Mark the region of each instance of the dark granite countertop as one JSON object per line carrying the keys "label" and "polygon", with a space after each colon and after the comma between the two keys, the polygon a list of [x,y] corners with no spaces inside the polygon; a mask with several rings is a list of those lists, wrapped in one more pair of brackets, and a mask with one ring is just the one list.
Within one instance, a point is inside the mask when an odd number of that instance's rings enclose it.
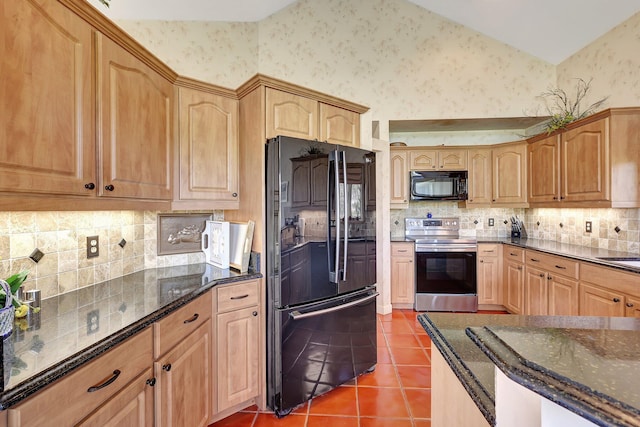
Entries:
{"label": "dark granite countertop", "polygon": [[[0,409],[6,409],[88,361],[96,357],[202,294],[213,286],[262,277],[259,273],[237,273],[228,269],[221,269],[209,264],[194,264],[190,265],[145,270],[42,300],[40,314],[30,314],[22,328],[16,325],[12,335],[3,342],[3,390],[0,394]],[[91,319],[97,319],[97,327],[90,327]]]}
{"label": "dark granite countertop", "polygon": [[[635,391],[628,384],[622,385],[616,380],[608,381],[606,376],[609,371],[622,372],[625,368],[628,372],[636,372],[640,353],[637,344],[630,344],[629,352],[620,349],[619,339],[623,338],[630,342],[640,343],[640,320],[631,318],[580,317],[576,316],[535,316],[447,313],[424,313],[417,317],[431,338],[433,344],[441,353],[487,420],[490,425],[495,425],[495,383],[494,370],[496,365],[511,377],[521,370],[515,367],[529,356],[533,365],[542,366],[544,370],[539,370],[535,389],[531,379],[517,381],[546,397],[539,388],[549,384],[548,377],[552,371],[564,375],[573,381],[584,381],[582,401],[588,401],[590,383],[581,377],[561,368],[570,364],[572,369],[587,375],[591,372],[603,376],[600,380],[601,389],[594,388],[591,392],[593,396],[606,392],[615,396],[628,396]],[[556,330],[567,331],[602,351],[615,342],[617,349],[608,349],[609,359],[601,355],[599,367],[588,363],[586,359],[570,361],[562,357],[572,357],[566,353],[556,352],[556,360],[547,354],[549,347],[537,340],[530,339]],[[488,344],[483,344],[475,335],[494,335],[504,333],[505,348],[513,345],[524,353],[519,356],[513,355],[505,361],[507,349],[487,350]],[[572,386],[554,389],[554,401],[569,409],[577,407]],[[623,398],[636,410],[640,408],[639,396]],[[583,410],[591,414],[599,414],[603,409],[591,406]],[[519,344],[515,344],[514,333],[519,337]],[[534,350],[540,353],[534,357],[530,352]],[[635,352],[633,357],[625,358],[631,352]],[[615,367],[606,366],[615,361]],[[635,378],[631,374],[629,381]]]}

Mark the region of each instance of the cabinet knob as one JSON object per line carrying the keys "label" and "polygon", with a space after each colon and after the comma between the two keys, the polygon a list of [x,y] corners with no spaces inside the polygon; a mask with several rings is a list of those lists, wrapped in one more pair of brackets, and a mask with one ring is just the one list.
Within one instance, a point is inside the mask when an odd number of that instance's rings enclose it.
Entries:
{"label": "cabinet knob", "polygon": [[469,202],[473,202],[473,199],[470,199]]}
{"label": "cabinet knob", "polygon": [[628,303],[627,301],[626,306],[630,308],[634,306],[634,304],[629,302]]}
{"label": "cabinet knob", "polygon": [[257,311],[253,311],[252,314],[254,317],[258,316],[258,312]]}
{"label": "cabinet knob", "polygon": [[497,199],[492,199],[492,202],[495,202],[496,200]]}
{"label": "cabinet knob", "polygon": [[562,196],[561,195],[560,200],[564,200],[565,198],[566,197]]}
{"label": "cabinet knob", "polygon": [[480,260],[480,263],[484,263],[484,260]]}
{"label": "cabinet knob", "polygon": [[620,298],[613,298],[613,302],[617,303],[620,302]]}
{"label": "cabinet knob", "polygon": [[517,268],[518,270],[522,270],[522,266],[518,266]]}
{"label": "cabinet knob", "polygon": [[232,197],[237,197],[238,195],[238,193],[234,193],[236,192],[232,193]]}
{"label": "cabinet knob", "polygon": [[95,189],[95,184],[93,183],[88,183],[84,185],[85,189],[91,190]]}
{"label": "cabinet knob", "polygon": [[557,197],[555,196],[554,195],[553,200],[557,200]]}
{"label": "cabinet knob", "polygon": [[548,280],[552,280],[553,279],[552,276],[548,275],[547,278]]}
{"label": "cabinet knob", "polygon": [[540,273],[539,275],[542,279],[543,277],[544,279],[545,275],[544,273]]}
{"label": "cabinet knob", "polygon": [[171,370],[172,366],[170,363],[168,364],[166,364],[162,366],[162,368],[164,371],[169,372]]}
{"label": "cabinet knob", "polygon": [[111,184],[105,186],[105,190],[110,191],[114,191],[115,187]]}
{"label": "cabinet knob", "polygon": [[156,378],[151,378],[146,380],[146,384],[152,387],[155,386],[156,382]]}

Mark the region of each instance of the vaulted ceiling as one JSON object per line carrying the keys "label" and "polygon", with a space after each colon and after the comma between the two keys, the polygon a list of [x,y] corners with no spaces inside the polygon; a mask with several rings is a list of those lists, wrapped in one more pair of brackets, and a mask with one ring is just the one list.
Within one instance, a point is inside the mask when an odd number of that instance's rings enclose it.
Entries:
{"label": "vaulted ceiling", "polygon": [[[558,64],[614,27],[640,11],[640,0],[407,0],[424,8],[553,64]],[[258,21],[292,4],[297,0],[113,0],[108,10],[96,0],[88,0],[112,19],[142,20],[221,21]]]}

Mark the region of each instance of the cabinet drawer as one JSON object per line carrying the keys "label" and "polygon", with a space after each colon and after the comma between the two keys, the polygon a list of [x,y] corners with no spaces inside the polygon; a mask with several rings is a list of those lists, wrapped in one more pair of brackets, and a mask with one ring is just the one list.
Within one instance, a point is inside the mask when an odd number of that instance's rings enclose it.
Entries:
{"label": "cabinet drawer", "polygon": [[546,271],[564,276],[574,279],[578,279],[579,275],[579,262],[568,258],[551,255],[535,251],[527,251],[526,256],[526,263],[529,265],[544,269]]}
{"label": "cabinet drawer", "polygon": [[407,257],[414,258],[414,243],[391,243],[391,257]]}
{"label": "cabinet drawer", "polygon": [[[151,328],[147,328],[133,337],[120,344],[106,353],[56,382],[8,411],[9,426],[13,427],[22,426],[51,426],[74,425],[114,395],[135,378],[152,365],[152,335]],[[94,391],[89,391],[90,387],[104,385]],[[114,382],[106,383],[115,376]]]}
{"label": "cabinet drawer", "polygon": [[246,307],[254,306],[259,304],[259,281],[256,280],[232,285],[221,286],[216,288],[217,292],[217,309],[218,313]]}
{"label": "cabinet drawer", "polygon": [[477,255],[480,257],[497,257],[499,253],[499,244],[479,244],[478,247],[478,251]]}
{"label": "cabinet drawer", "polygon": [[507,245],[504,249],[504,258],[507,259],[518,262],[523,263],[525,262],[525,249],[516,247],[515,246]]}
{"label": "cabinet drawer", "polygon": [[581,282],[587,282],[598,285],[616,292],[622,292],[633,296],[640,297],[640,288],[638,285],[640,282],[640,274],[627,272],[590,263],[581,263],[580,270],[580,278]]}
{"label": "cabinet drawer", "polygon": [[154,358],[158,358],[195,330],[206,321],[211,318],[212,306],[212,292],[207,292],[154,324]]}

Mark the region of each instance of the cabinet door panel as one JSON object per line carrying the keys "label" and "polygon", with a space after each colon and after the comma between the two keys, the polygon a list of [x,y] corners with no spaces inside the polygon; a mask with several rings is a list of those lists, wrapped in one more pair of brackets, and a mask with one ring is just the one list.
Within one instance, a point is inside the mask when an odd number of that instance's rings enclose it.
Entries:
{"label": "cabinet door panel", "polygon": [[578,305],[579,307],[578,285],[578,281],[548,274],[547,278],[548,282],[548,300],[548,314],[551,315],[576,316],[579,314]]}
{"label": "cabinet door panel", "polygon": [[359,139],[360,129],[360,118],[359,114],[354,112],[326,104],[320,103],[320,140],[339,145],[359,147],[360,143]]}
{"label": "cabinet door panel", "polygon": [[505,306],[511,313],[520,314],[524,312],[524,265],[507,261],[505,268],[505,277],[504,284],[505,288],[504,292]]}
{"label": "cabinet door panel", "polygon": [[390,199],[391,207],[401,208],[408,206],[409,198],[409,174],[407,158],[407,152],[403,151],[397,151],[391,150],[390,152],[391,160],[390,158],[391,192]]}
{"label": "cabinet door panel", "polygon": [[530,202],[547,202],[559,201],[560,193],[560,148],[558,136],[553,136],[533,143],[528,146],[528,160],[529,164],[528,173],[528,187],[529,191],[528,196]]}
{"label": "cabinet door panel", "polygon": [[217,410],[220,411],[248,400],[258,395],[259,381],[259,317],[258,306],[217,315],[217,391],[218,397]]}
{"label": "cabinet door panel", "polygon": [[468,195],[467,205],[475,205],[490,204],[492,198],[491,194],[492,190],[491,149],[481,149],[477,150],[469,150]]}
{"label": "cabinet door panel", "polygon": [[623,302],[623,295],[606,290],[602,288],[581,283],[579,286],[579,312],[581,316],[603,316],[607,317],[612,316],[624,317],[625,309]]}
{"label": "cabinet door panel", "polygon": [[212,393],[211,360],[211,322],[207,321],[154,364],[155,374],[158,382],[156,386],[156,419],[158,427],[184,426],[207,427],[213,401]]}
{"label": "cabinet door panel", "polygon": [[180,199],[204,199],[224,201],[237,201],[238,183],[238,101],[221,96],[185,88],[179,88],[179,97],[180,149],[179,153],[180,173]]}
{"label": "cabinet door panel", "polygon": [[436,150],[420,150],[416,151],[409,151],[410,165],[410,170],[420,170],[424,171],[429,170],[433,170],[437,169],[438,165],[438,154]]}
{"label": "cabinet door panel", "polygon": [[92,29],[88,24],[55,0],[37,1],[3,1],[0,7],[0,43],[2,50],[0,57],[0,154],[0,191],[25,192],[52,194],[93,195],[95,191],[88,190],[83,185],[96,182],[94,115],[94,97],[92,89]]}
{"label": "cabinet door panel", "polygon": [[498,257],[483,257],[479,259],[478,270],[478,304],[500,304],[499,291],[499,261]]}
{"label": "cabinet door panel", "polygon": [[526,271],[525,294],[524,298],[525,302],[525,315],[547,315],[548,311],[548,289],[546,276],[546,272],[529,266],[527,264]]}
{"label": "cabinet door panel", "polygon": [[438,160],[439,168],[446,171],[451,170],[467,170],[467,149],[449,149],[447,150],[438,150]]}
{"label": "cabinet door panel", "polygon": [[272,138],[280,135],[308,139],[318,139],[318,102],[307,98],[273,89],[267,87],[266,92],[266,138]]}
{"label": "cabinet door panel", "polygon": [[625,303],[625,317],[633,317],[640,318],[640,299],[632,297],[627,297]]}
{"label": "cabinet door panel", "polygon": [[609,118],[605,118],[598,121],[581,126],[562,134],[561,140],[563,172],[562,185],[562,197],[567,201],[587,201],[609,200],[609,183],[610,179],[608,166],[609,158]]}
{"label": "cabinet door panel", "polygon": [[520,144],[504,147],[494,148],[492,153],[493,165],[493,187],[492,202],[498,204],[526,204],[526,144]]}
{"label": "cabinet door panel", "polygon": [[397,243],[391,245],[392,258],[391,259],[391,304],[413,304],[415,295],[415,265],[413,261],[414,255],[413,243]]}
{"label": "cabinet door panel", "polygon": [[[101,194],[116,197],[124,197],[158,199],[172,199],[170,182],[171,172],[171,112],[173,96],[173,85],[118,45],[105,37],[99,37],[99,72],[98,76],[100,99],[102,178]],[[114,189],[110,191],[104,188],[109,185],[113,185]]]}

